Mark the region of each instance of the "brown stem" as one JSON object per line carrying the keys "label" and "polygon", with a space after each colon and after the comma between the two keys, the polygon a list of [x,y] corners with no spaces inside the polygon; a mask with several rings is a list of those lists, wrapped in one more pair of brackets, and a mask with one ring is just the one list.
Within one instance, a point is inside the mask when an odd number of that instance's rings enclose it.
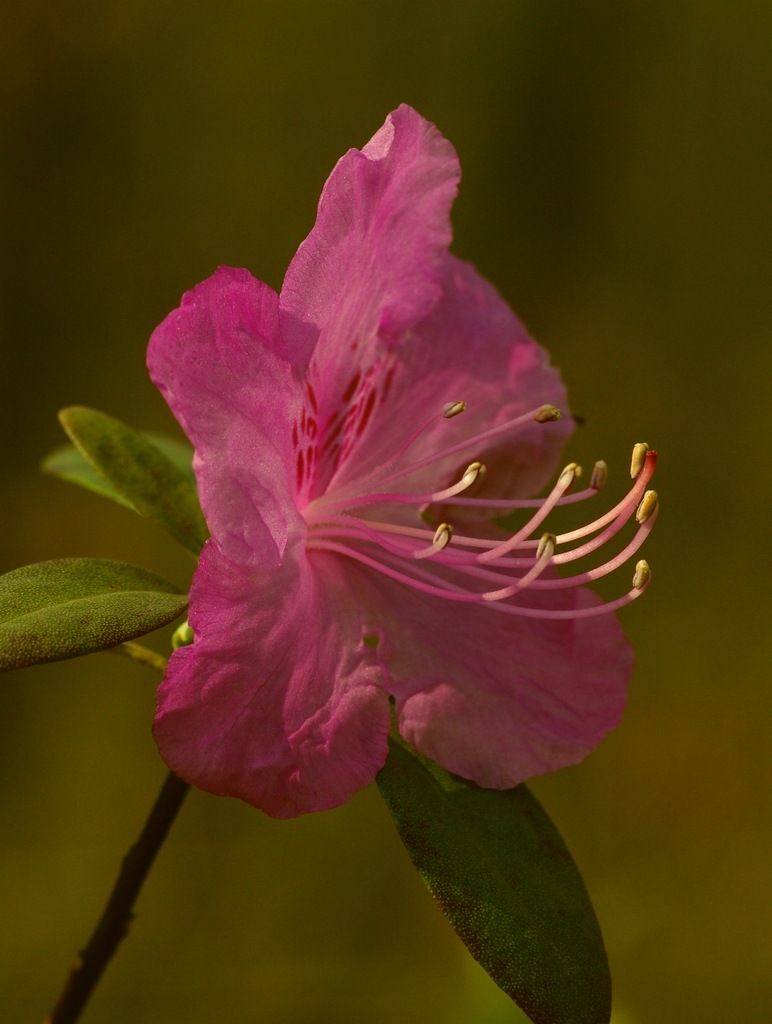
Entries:
{"label": "brown stem", "polygon": [[163,843],[190,786],[173,774],[169,773],[137,842],[130,848],[123,861],[115,885],[101,917],[87,945],[81,952],[55,1007],[47,1019],[45,1024],[72,1024],[76,1022],[121,941],[125,938],[134,915],[133,906],[158,852]]}

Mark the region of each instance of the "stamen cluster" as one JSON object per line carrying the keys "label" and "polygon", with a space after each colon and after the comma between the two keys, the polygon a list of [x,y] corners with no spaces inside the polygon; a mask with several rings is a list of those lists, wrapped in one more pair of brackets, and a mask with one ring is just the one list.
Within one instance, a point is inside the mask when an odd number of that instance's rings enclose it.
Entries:
{"label": "stamen cluster", "polygon": [[[555,534],[541,529],[550,512],[558,506],[581,502],[597,494],[605,485],[608,471],[604,462],[595,463],[587,489],[571,490],[583,471],[574,462],[566,465],[546,498],[519,500],[468,496],[463,494],[486,473],[483,462],[472,461],[454,485],[428,493],[405,493],[394,489],[400,479],[508,434],[531,422],[547,423],[561,417],[556,406],[544,405],[409,464],[402,458],[417,438],[436,422],[436,416],[420,426],[380,470],[354,485],[330,491],[303,510],[309,529],[306,550],[328,551],[343,555],[408,586],[443,600],[481,604],[507,614],[546,619],[584,618],[614,611],[639,597],[649,586],[651,575],[647,561],[637,561],[630,591],[617,599],[579,608],[532,607],[522,603],[524,591],[550,591],[582,586],[613,572],[636,554],[653,528],[658,512],[657,492],[646,488],[656,467],[656,453],[645,444],[634,445],[631,464],[632,486],[623,499],[597,519],[567,533]],[[415,506],[418,518],[431,505],[488,510],[494,517],[520,509],[534,510],[525,525],[502,541],[460,532],[447,521],[433,529],[368,518],[368,509],[391,504]],[[594,568],[565,577],[553,570],[598,551],[634,517],[638,529],[623,549]],[[442,415],[449,419],[465,411],[464,401],[447,404]]]}

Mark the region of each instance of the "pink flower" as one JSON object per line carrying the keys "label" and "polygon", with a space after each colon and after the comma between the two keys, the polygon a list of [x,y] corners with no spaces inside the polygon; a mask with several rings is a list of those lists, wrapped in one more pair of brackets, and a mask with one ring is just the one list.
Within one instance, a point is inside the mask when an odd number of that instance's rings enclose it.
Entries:
{"label": "pink flower", "polygon": [[[551,507],[595,495],[605,472],[599,463],[586,490],[568,494],[578,470],[567,467],[546,499],[526,500],[551,478],[571,423],[556,416],[566,397],[557,372],[494,289],[469,266],[448,253],[459,166],[452,146],[411,108],[402,105],[362,150],[351,150],[337,163],[321,195],[316,225],[289,267],[280,295],[245,270],[222,268],[184,297],[150,339],[150,373],[194,445],[200,497],[211,531],[193,582],[189,611],[196,642],[174,653],[158,697],[155,735],[165,761],[183,778],[212,793],[235,795],[277,817],[339,806],[373,779],[386,758],[392,696],[399,728],[407,742],[446,768],[486,787],[503,788],[583,758],[620,719],[633,655],[611,611],[644,590],[649,571],[639,562],[632,591],[605,607],[583,584],[613,569],[636,551],[656,518],[656,496],[645,490],[655,458],[639,445],[631,492],[597,521],[556,538],[540,531]],[[635,514],[640,524],[624,551],[594,570],[560,578],[553,568],[599,548]],[[514,535],[490,526],[489,518],[523,508],[531,513]]]}

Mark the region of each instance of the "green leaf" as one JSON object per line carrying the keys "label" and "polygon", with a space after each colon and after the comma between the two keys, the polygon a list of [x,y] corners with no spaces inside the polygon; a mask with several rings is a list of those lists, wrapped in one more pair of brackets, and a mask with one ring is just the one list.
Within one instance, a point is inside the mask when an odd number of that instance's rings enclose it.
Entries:
{"label": "green leaf", "polygon": [[104,413],[77,406],[62,410],[58,417],[85,464],[77,460],[71,450],[57,449],[43,464],[47,471],[117,501],[162,526],[175,540],[197,555],[209,534],[200,507],[189,458],[189,449],[169,441],[152,439]]}
{"label": "green leaf", "polygon": [[66,659],[107,649],[148,633],[172,621],[184,612],[188,600],[170,582],[148,571],[125,563],[95,558],[71,558],[38,563],[17,569],[0,577],[0,670],[15,669],[41,663]]}
{"label": "green leaf", "polygon": [[452,775],[408,748],[402,741],[390,738],[390,754],[376,780],[414,865],[474,958],[536,1024],[608,1024],[610,1017],[610,977],[601,933],[583,881],[558,831],[525,785],[506,791],[485,790]]}
{"label": "green leaf", "polygon": [[[136,512],[133,504],[114,489],[103,478],[87,461],[74,444],[67,443],[58,447],[46,456],[41,465],[43,471],[61,480],[75,484],[105,497]],[[192,467],[193,450],[191,446],[154,433],[144,433],[141,435],[169,458],[185,476],[194,488],[196,483]]]}
{"label": "green leaf", "polygon": [[43,460],[41,467],[43,471],[62,480],[75,484],[111,500],[136,512],[133,504],[112,488],[90,464],[73,444],[65,444],[55,449]]}

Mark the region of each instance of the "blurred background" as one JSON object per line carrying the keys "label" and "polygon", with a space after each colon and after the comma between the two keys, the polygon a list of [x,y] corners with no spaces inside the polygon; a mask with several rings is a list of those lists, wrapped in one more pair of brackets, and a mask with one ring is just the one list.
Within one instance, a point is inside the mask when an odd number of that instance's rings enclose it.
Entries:
{"label": "blurred background", "polygon": [[[46,558],[89,554],[133,561],[186,585],[193,565],[147,522],[37,473],[38,461],[61,440],[55,412],[65,404],[92,404],[145,429],[176,431],[171,416],[145,376],[147,336],[186,290],[222,263],[248,267],[275,287],[313,220],[320,187],[344,150],[364,144],[398,103],[408,101],[441,128],[460,152],[465,177],[455,212],[455,250],[493,280],[561,367],[576,411],[587,418],[566,455],[588,466],[600,456],[611,465],[610,500],[624,491],[631,443],[643,440],[660,449],[660,520],[647,549],[655,580],[645,599],[622,615],[639,655],[625,722],[586,763],[532,785],[575,852],[603,926],[615,981],[615,1024],[765,1022],[772,1020],[772,947],[769,639],[770,453],[772,6],[749,0],[654,0],[646,4],[561,0],[409,0],[375,5],[349,0],[229,0],[74,2],[31,0],[6,6],[0,41],[3,218],[0,571]],[[522,1018],[462,949],[410,866],[373,787],[341,810],[280,823],[235,802],[192,793],[139,902],[139,918],[84,1018],[90,1024],[229,1021],[268,1024],[502,1024]],[[40,1022],[99,913],[125,849],[132,842],[165,775],[149,733],[155,683],[149,672],[108,654],[3,678],[0,1019]]]}

